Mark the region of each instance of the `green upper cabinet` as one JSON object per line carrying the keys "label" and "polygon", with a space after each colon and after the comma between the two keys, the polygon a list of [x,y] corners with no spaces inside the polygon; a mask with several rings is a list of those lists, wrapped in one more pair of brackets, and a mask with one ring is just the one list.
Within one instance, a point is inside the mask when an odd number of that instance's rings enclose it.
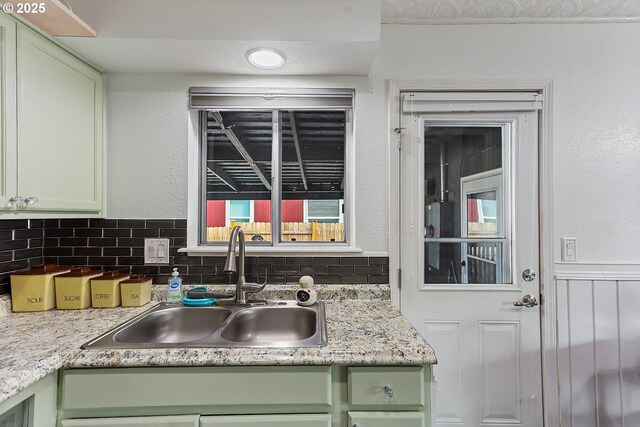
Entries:
{"label": "green upper cabinet", "polygon": [[[13,63],[14,77],[3,74],[2,115],[8,131],[3,133],[4,154],[2,176],[3,185],[2,194],[4,202],[0,209],[0,218],[15,217],[58,217],[71,216],[94,217],[103,215],[103,78],[102,74],[53,42],[18,22],[12,41],[3,39],[2,52],[5,65]],[[3,15],[1,22],[4,29],[4,21],[14,21]],[[11,125],[16,130],[12,136]]]}
{"label": "green upper cabinet", "polygon": [[9,199],[15,196],[16,186],[16,171],[15,167],[16,151],[16,94],[16,21],[4,13],[0,13],[0,210],[9,203]]}

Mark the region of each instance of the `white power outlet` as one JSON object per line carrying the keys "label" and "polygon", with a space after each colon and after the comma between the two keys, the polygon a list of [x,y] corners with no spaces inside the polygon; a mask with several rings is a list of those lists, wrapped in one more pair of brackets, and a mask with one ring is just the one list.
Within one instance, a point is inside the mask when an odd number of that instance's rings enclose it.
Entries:
{"label": "white power outlet", "polygon": [[562,237],[561,240],[561,260],[565,262],[577,262],[577,239],[574,237]]}
{"label": "white power outlet", "polygon": [[169,264],[169,239],[165,239],[145,238],[144,248],[145,258],[145,264]]}

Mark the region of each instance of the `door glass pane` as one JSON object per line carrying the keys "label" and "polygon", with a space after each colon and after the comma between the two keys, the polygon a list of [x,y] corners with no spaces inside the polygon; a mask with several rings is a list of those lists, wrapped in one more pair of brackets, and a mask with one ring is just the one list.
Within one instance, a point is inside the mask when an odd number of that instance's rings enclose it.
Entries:
{"label": "door glass pane", "polygon": [[502,168],[502,127],[470,127],[426,126],[424,135],[425,147],[425,203],[427,208],[425,222],[427,233],[432,233],[434,237],[462,237],[461,205],[461,180],[489,171]]}
{"label": "door glass pane", "polygon": [[426,124],[424,132],[425,150],[424,198],[425,202],[425,283],[466,284],[502,284],[507,277],[510,245],[505,231],[507,222],[504,200],[505,181],[503,160],[505,149],[503,126],[437,126]]}
{"label": "door glass pane", "polygon": [[425,242],[425,283],[432,284],[495,284],[502,283],[503,260],[502,251],[503,242],[475,243],[451,243]]}
{"label": "door glass pane", "polygon": [[247,240],[271,240],[270,223],[272,137],[273,129],[271,111],[210,111],[206,113],[207,133],[206,156],[206,199],[206,242],[227,242],[232,226],[239,225],[244,229]]}
{"label": "door glass pane", "polygon": [[307,241],[334,242],[344,242],[344,200],[346,128],[346,112],[329,110],[297,110],[281,112],[282,153],[282,231],[281,240],[291,242]]}

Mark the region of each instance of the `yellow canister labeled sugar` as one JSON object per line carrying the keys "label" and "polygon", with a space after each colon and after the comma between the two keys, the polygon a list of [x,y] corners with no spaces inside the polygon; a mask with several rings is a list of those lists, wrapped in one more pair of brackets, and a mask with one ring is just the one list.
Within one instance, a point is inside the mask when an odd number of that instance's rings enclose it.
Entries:
{"label": "yellow canister labeled sugar", "polygon": [[152,278],[143,276],[132,275],[130,279],[120,282],[120,286],[122,301],[122,306],[134,307],[144,305],[151,301],[151,290]]}
{"label": "yellow canister labeled sugar", "polygon": [[83,309],[91,306],[91,297],[90,280],[103,274],[102,270],[95,270],[85,267],[74,268],[68,273],[60,275],[55,277],[56,303],[57,309]]}
{"label": "yellow canister labeled sugar", "polygon": [[70,272],[70,267],[61,267],[51,264],[36,266],[28,270],[14,273],[10,276],[11,283],[12,307],[14,312],[21,312],[44,311],[54,308],[56,303],[55,299],[54,276]]}
{"label": "yellow canister labeled sugar", "polygon": [[120,305],[121,303],[120,282],[129,278],[130,277],[128,273],[116,272],[106,272],[102,275],[91,279],[91,303],[93,308],[112,308]]}

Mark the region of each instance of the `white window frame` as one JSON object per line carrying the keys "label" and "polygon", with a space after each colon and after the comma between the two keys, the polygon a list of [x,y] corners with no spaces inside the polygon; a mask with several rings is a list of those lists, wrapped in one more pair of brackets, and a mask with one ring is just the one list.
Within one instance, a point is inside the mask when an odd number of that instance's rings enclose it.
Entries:
{"label": "white window frame", "polygon": [[[461,233],[462,238],[468,238],[468,216],[467,195],[493,191],[496,191],[496,220],[498,236],[506,238],[512,233],[505,233],[504,226],[504,215],[510,215],[509,210],[504,207],[504,180],[502,168],[499,168],[460,178],[460,185]],[[510,255],[501,245],[497,245],[497,255],[495,263],[496,267],[496,284],[502,284],[503,277],[509,277],[510,268]],[[466,264],[462,269],[461,285],[466,285],[468,281],[468,262],[467,243],[462,243],[460,248],[461,254],[461,259]],[[506,138],[503,142],[506,145],[511,142]],[[504,245],[507,249],[511,246],[508,243]],[[481,258],[480,261],[486,262],[490,262]]]}
{"label": "white window frame", "polygon": [[[229,228],[231,224],[230,209],[231,200],[225,200],[225,226]],[[250,204],[250,216],[248,217],[249,221],[250,222],[254,222],[254,200],[249,200]]]}
{"label": "white window frame", "polygon": [[[342,94],[349,93],[352,98],[351,108],[339,108],[327,106],[323,109],[335,110],[343,109],[345,113],[345,184],[344,189],[345,211],[340,213],[345,229],[345,242],[282,242],[274,240],[273,242],[252,242],[246,246],[246,253],[257,255],[293,255],[303,253],[311,255],[361,254],[362,250],[355,245],[355,149],[354,121],[355,89],[241,89],[227,88],[223,89],[193,88],[190,90],[214,94],[237,94],[248,99],[257,94],[260,99],[268,100],[273,96],[279,103],[272,108],[276,110],[288,109],[278,97],[319,96],[331,100],[333,94]],[[206,218],[201,200],[202,181],[201,171],[206,161],[203,155],[200,123],[201,111],[207,108],[193,107],[188,110],[188,159],[190,165],[199,165],[188,170],[187,243],[187,247],[179,249],[179,252],[191,255],[219,255],[227,252],[227,242],[203,244],[201,240],[201,224]],[[272,236],[280,236],[280,220],[274,220],[274,200],[281,200],[281,186],[279,177],[280,165],[274,168],[275,173],[272,178]],[[271,158],[280,159],[280,133],[278,128],[274,141],[274,150],[278,152]],[[296,109],[306,109],[294,100],[293,104]],[[253,109],[249,104],[243,109]],[[266,109],[262,105],[254,109]]]}
{"label": "white window frame", "polygon": [[[344,204],[344,199],[336,199],[339,200],[339,216],[319,217],[320,216],[312,217],[312,221],[318,219],[338,219],[338,223],[344,223],[344,215],[342,211],[342,207]],[[309,222],[308,207],[308,203],[310,200],[306,199],[308,200],[304,200],[303,211],[303,222],[308,223]]]}

